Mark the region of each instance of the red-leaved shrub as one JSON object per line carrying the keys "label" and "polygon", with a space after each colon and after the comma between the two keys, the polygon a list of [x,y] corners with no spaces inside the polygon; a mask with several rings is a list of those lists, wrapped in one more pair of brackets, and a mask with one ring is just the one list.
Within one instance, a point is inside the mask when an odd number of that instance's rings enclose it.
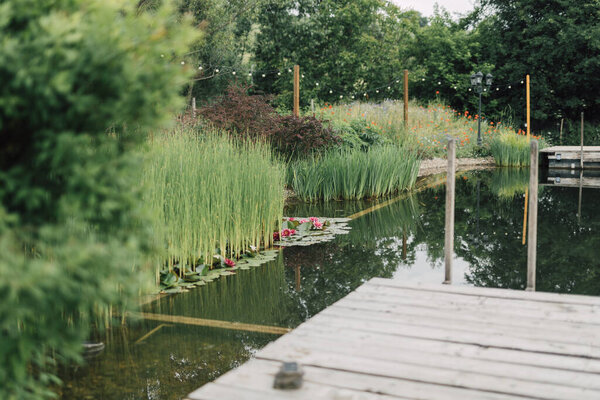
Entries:
{"label": "red-leaved shrub", "polygon": [[313,117],[296,117],[292,115],[281,116],[269,103],[269,97],[248,94],[248,87],[234,85],[229,87],[224,95],[219,97],[214,104],[203,107],[199,110],[199,115],[217,127],[228,131],[232,134],[244,139],[263,139],[269,141],[277,152],[286,157],[297,157],[324,150],[340,142],[339,138],[330,127],[326,126],[319,120]]}

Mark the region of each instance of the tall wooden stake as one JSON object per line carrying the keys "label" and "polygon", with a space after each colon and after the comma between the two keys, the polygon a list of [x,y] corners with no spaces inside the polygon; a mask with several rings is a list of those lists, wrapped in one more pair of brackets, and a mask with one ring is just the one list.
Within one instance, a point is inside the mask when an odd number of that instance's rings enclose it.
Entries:
{"label": "tall wooden stake", "polygon": [[406,126],[408,123],[408,103],[409,99],[408,86],[408,71],[406,68],[404,71],[404,122]]}
{"label": "tall wooden stake", "polygon": [[526,113],[527,125],[527,137],[529,140],[530,136],[530,76],[531,75],[527,74],[526,79],[526,105],[527,109]]}
{"label": "tall wooden stake", "polygon": [[562,142],[563,130],[564,118],[561,118],[560,128],[560,132],[559,136],[560,140],[559,142],[562,146]]}
{"label": "tall wooden stake", "polygon": [[580,169],[584,170],[583,169],[584,161],[583,157],[584,157],[583,147],[584,149],[584,112],[581,112],[581,139],[580,158]]}
{"label": "tall wooden stake", "polygon": [[299,117],[299,104],[300,82],[300,69],[299,65],[295,65],[294,68],[294,78],[293,107],[293,114],[297,117]]}
{"label": "tall wooden stake", "polygon": [[192,117],[195,118],[196,116],[196,99],[194,96],[192,99]]}
{"label": "tall wooden stake", "polygon": [[525,198],[524,209],[523,225],[522,240],[522,245],[526,245],[527,231],[527,220],[528,202],[528,198],[529,190],[530,189],[526,188]]}
{"label": "tall wooden stake", "polygon": [[448,165],[446,189],[445,231],[445,277],[444,284],[450,284],[452,280],[452,262],[454,243],[454,228],[455,194],[455,138],[451,137],[448,141]]}
{"label": "tall wooden stake", "polygon": [[537,140],[532,140],[530,144],[530,173],[529,190],[530,194],[529,201],[529,222],[527,258],[527,285],[526,290],[531,291],[535,291],[536,283],[536,258],[537,236],[537,219],[538,211],[537,207],[538,199],[538,144]]}

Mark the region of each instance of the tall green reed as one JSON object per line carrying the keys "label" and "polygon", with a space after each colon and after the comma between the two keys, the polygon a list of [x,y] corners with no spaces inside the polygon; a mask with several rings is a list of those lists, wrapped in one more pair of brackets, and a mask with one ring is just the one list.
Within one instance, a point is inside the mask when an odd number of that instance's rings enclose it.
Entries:
{"label": "tall green reed", "polygon": [[272,232],[278,229],[283,213],[283,192],[285,173],[285,165],[275,160],[269,145],[262,143],[238,142],[226,135],[215,131],[196,131],[192,128],[180,127],[174,131],[159,134],[151,140],[144,176],[145,185],[148,189],[146,196],[155,216],[154,232],[165,244],[165,256],[171,266],[178,261],[183,263],[208,262],[219,248],[223,256],[237,257],[252,246],[268,246],[272,241]]}
{"label": "tall green reed", "polygon": [[305,201],[351,199],[356,199],[386,196],[412,187],[416,180],[420,164],[415,152],[405,147],[396,145],[375,146],[368,151],[352,150],[337,150],[329,152],[321,156],[315,156],[309,159],[292,162],[289,167],[290,181],[293,189],[300,199]]}
{"label": "tall green reed", "polygon": [[[494,136],[490,142],[490,151],[495,160],[496,164],[500,166],[528,166],[530,163],[530,140],[526,136],[508,132],[502,132],[501,134]],[[540,148],[545,147],[545,142],[540,138]]]}

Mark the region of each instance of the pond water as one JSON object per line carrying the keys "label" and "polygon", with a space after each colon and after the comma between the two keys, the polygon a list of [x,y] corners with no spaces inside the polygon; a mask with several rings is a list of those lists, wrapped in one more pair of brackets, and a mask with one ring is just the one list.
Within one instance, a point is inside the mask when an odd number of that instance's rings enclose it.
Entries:
{"label": "pond water", "polygon": [[[177,316],[249,323],[269,327],[294,327],[347,294],[372,277],[382,277],[408,281],[440,283],[443,279],[445,189],[442,184],[400,199],[351,221],[351,233],[337,237],[334,241],[307,247],[285,248],[274,262],[249,270],[242,270],[187,293],[165,297],[144,307],[145,312]],[[61,390],[61,399],[137,400],[142,399],[178,399],[250,358],[254,352],[279,336],[273,334],[144,320],[106,333],[97,339],[106,343],[106,349],[82,367],[65,369],[60,373],[66,384]],[[524,195],[528,182],[528,170],[500,169],[465,173],[457,177],[453,284],[525,289],[527,246],[522,244]],[[540,186],[537,269],[537,290],[594,295],[600,295],[600,190],[583,189],[580,197],[578,188]],[[298,204],[286,210],[286,215],[338,217],[348,216],[378,204],[374,202],[333,202],[326,204]]]}

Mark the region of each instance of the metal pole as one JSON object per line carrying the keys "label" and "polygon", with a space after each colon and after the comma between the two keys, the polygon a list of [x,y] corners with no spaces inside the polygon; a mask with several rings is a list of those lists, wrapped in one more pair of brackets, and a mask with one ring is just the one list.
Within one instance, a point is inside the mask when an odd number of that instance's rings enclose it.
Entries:
{"label": "metal pole", "polygon": [[480,93],[479,94],[479,102],[478,121],[478,132],[477,145],[480,146],[482,145],[481,130],[481,121],[482,115],[481,117],[482,98],[482,94],[481,90],[483,89],[479,89]]}
{"label": "metal pole", "polygon": [[454,243],[454,227],[455,195],[455,140],[453,137],[448,139],[448,165],[446,189],[445,231],[445,277],[444,284],[451,284],[452,278],[452,262]]}
{"label": "metal pole", "polygon": [[527,291],[535,291],[536,283],[536,257],[537,235],[537,218],[538,188],[538,144],[537,140],[532,140],[530,144],[530,162],[529,201],[529,218],[527,270]]}

